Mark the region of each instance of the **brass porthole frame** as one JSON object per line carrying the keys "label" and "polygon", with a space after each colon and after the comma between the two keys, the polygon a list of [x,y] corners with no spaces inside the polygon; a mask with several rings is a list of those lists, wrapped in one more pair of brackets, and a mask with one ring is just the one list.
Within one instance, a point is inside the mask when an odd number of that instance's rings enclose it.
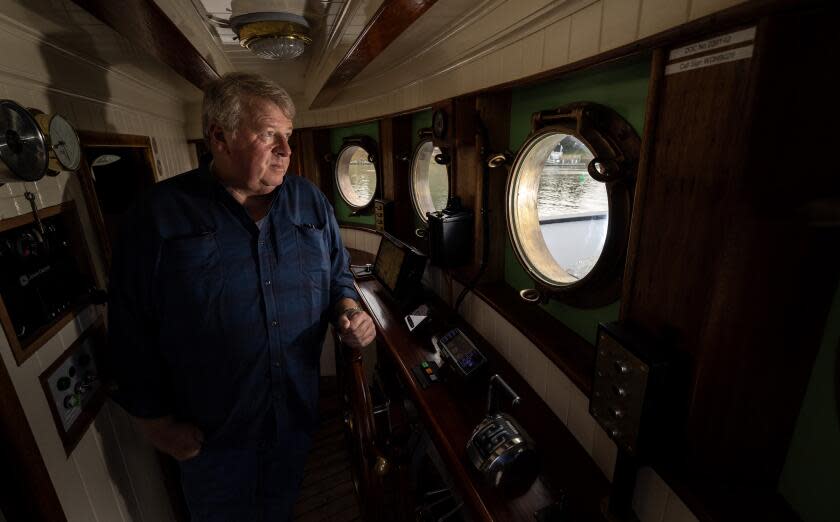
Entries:
{"label": "brass porthole frame", "polygon": [[[640,138],[631,125],[613,110],[605,106],[589,102],[576,102],[553,110],[537,112],[532,115],[531,133],[514,159],[506,185],[506,225],[513,250],[518,260],[533,281],[537,292],[528,295],[538,295],[541,301],[552,298],[574,306],[589,308],[609,304],[619,297],[628,240],[634,189],[640,146]],[[560,272],[565,272],[550,255],[539,230],[542,248],[526,246],[520,236],[519,211],[517,194],[521,181],[521,172],[532,150],[544,140],[554,134],[570,135],[581,141],[593,153],[594,158],[588,166],[589,176],[605,184],[608,198],[608,222],[605,242],[598,259],[590,271],[578,280],[568,275],[568,282],[550,278],[535,265],[548,263],[545,256],[556,265]],[[544,256],[535,263],[532,256]]]}
{"label": "brass porthole frame", "polygon": [[[431,144],[431,150],[429,158],[434,162],[434,150],[436,147],[440,149],[434,142],[430,133],[426,134],[425,133],[420,135],[421,139],[415,148],[411,158],[409,173],[409,186],[412,203],[415,212],[424,224],[428,223],[428,218],[419,204],[415,178],[415,169],[421,149],[427,144]],[[449,164],[444,165],[447,171],[447,200],[451,194],[449,190],[451,173],[449,168]],[[431,201],[431,194],[429,190],[427,195]],[[432,212],[437,210],[432,203]],[[427,172],[427,183],[428,181],[428,170]]]}
{"label": "brass porthole frame", "polygon": [[[345,204],[355,213],[357,213],[372,206],[376,198],[380,196],[382,184],[382,175],[377,153],[378,149],[376,142],[372,139],[366,136],[346,137],[342,146],[335,158],[333,168],[333,181],[340,197]],[[354,202],[350,200],[345,192],[342,188],[345,184],[342,181],[340,174],[345,156],[349,149],[357,147],[363,149],[368,155],[368,161],[373,164],[375,171],[376,185],[370,199],[363,203]],[[349,171],[349,160],[352,154],[346,158],[347,163],[346,167]],[[349,185],[349,173],[347,176],[347,182]]]}

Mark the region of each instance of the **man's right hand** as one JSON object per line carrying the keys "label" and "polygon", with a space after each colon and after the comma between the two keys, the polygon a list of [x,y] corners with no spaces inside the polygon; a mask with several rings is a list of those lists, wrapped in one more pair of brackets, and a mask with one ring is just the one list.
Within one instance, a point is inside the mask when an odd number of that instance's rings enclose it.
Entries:
{"label": "man's right hand", "polygon": [[186,423],[177,422],[170,416],[160,418],[150,419],[134,418],[140,429],[156,449],[171,456],[180,462],[197,456],[201,451],[204,436],[200,429],[193,425]]}

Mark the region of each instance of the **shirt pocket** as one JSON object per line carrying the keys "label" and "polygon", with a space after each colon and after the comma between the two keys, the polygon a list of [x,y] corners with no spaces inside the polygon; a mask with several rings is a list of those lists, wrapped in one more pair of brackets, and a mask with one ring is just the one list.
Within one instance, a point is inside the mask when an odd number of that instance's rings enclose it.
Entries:
{"label": "shirt pocket", "polygon": [[328,243],[326,239],[326,229],[324,225],[304,224],[295,224],[295,231],[298,249],[298,254],[301,274],[305,276],[308,281],[318,288],[323,289],[327,288],[329,284],[329,275],[330,261]]}
{"label": "shirt pocket", "polygon": [[159,284],[160,308],[162,323],[166,329],[170,329],[171,339],[183,340],[188,337],[195,341],[197,333],[200,337],[200,327],[206,325],[220,301],[220,296],[223,285],[222,269],[219,249],[214,232],[209,232],[198,235],[168,239],[163,242],[159,267]]}

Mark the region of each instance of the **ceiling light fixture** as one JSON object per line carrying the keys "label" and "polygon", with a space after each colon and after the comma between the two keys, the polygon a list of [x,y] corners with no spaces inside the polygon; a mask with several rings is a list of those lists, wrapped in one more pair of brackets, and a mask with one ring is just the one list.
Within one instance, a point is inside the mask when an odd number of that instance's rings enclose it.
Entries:
{"label": "ceiling light fixture", "polygon": [[309,22],[304,18],[305,0],[233,0],[231,4],[232,13],[229,20],[222,20],[211,16],[211,21],[219,25],[230,27],[236,33],[242,47],[247,48],[260,58],[272,60],[292,60],[302,55],[307,45],[312,42]]}

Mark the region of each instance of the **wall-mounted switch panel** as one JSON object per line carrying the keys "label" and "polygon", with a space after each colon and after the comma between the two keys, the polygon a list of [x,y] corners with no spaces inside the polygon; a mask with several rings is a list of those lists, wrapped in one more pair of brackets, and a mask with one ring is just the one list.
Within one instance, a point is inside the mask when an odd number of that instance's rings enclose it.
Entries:
{"label": "wall-mounted switch panel", "polygon": [[599,325],[596,349],[595,372],[589,411],[620,449],[632,455],[643,453],[655,446],[660,438],[671,432],[665,424],[666,419],[673,416],[672,406],[676,395],[672,384],[673,368],[670,355],[650,340],[636,335],[618,322]]}

